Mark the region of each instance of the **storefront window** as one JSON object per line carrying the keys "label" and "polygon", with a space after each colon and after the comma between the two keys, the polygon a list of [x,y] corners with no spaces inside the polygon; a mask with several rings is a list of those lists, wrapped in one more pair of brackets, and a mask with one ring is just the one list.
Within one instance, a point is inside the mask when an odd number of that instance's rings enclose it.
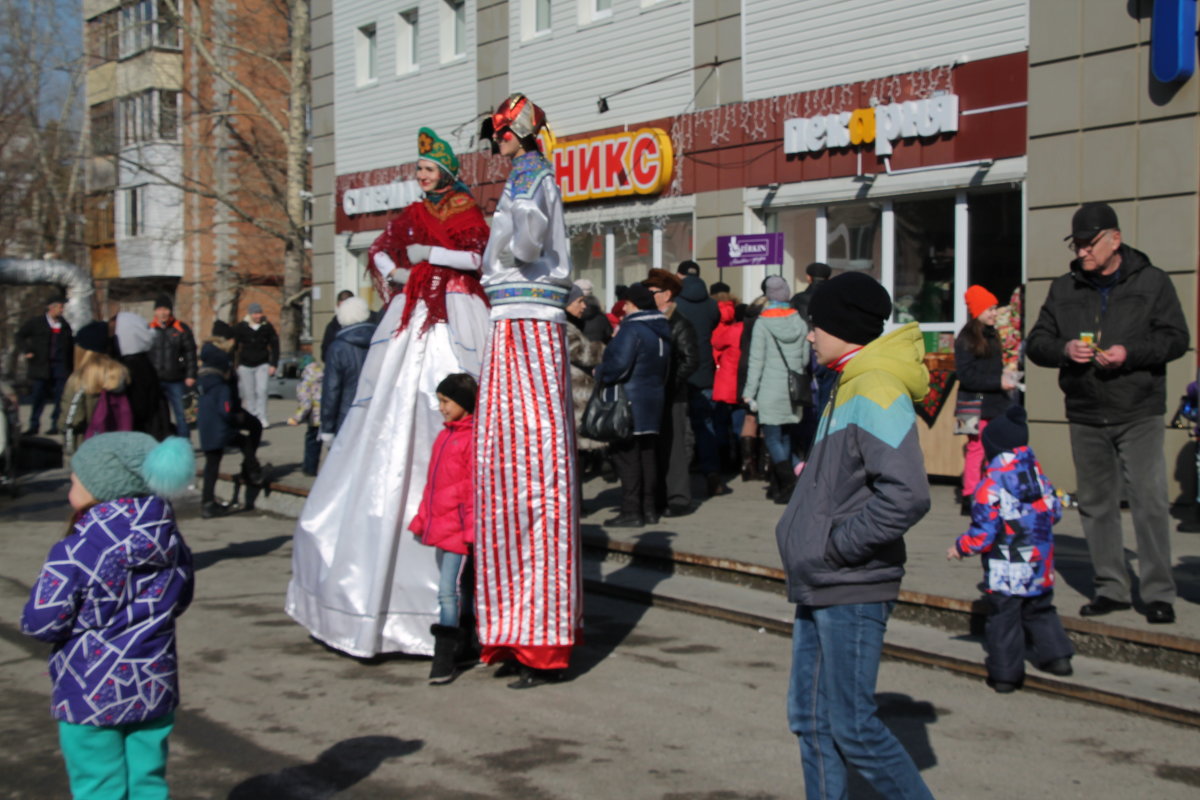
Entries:
{"label": "storefront window", "polygon": [[784,233],[784,261],[781,272],[782,276],[789,281],[793,292],[802,290],[806,281],[805,272],[808,265],[816,260],[816,222],[819,211],[815,208],[805,208],[784,210],[776,215],[775,232]]}
{"label": "storefront window", "polygon": [[592,282],[596,292],[602,299],[605,274],[605,232],[583,229],[571,235],[572,280],[586,279]]}
{"label": "storefront window", "polygon": [[969,196],[969,283],[982,285],[994,293],[1002,305],[1006,304],[1014,291],[1022,282],[1022,227],[1021,194],[1018,190],[974,195]]}
{"label": "storefront window", "polygon": [[668,218],[663,226],[662,243],[662,257],[661,262],[664,268],[673,271],[681,261],[694,259],[693,240],[693,229],[692,216],[688,214]]}
{"label": "storefront window", "polygon": [[880,267],[882,259],[881,208],[878,203],[862,203],[828,207],[826,217],[826,261],[836,274],[843,271],[853,271],[864,272],[879,280],[881,276]]}
{"label": "storefront window", "polygon": [[945,323],[954,321],[955,293],[954,289],[955,261],[954,197],[941,197],[929,200],[903,201],[894,203],[895,247],[895,260],[893,293],[895,322]]}

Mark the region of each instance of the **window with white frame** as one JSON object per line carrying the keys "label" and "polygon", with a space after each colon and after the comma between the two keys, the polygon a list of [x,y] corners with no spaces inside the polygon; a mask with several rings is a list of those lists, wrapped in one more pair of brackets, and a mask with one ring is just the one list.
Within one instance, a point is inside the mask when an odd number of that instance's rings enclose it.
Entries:
{"label": "window with white frame", "polygon": [[405,74],[416,71],[419,67],[419,52],[418,48],[419,34],[419,12],[417,8],[412,8],[398,13],[396,19],[396,74]]}
{"label": "window with white frame", "polygon": [[122,146],[130,146],[144,143],[177,141],[179,137],[180,92],[172,90],[151,89],[119,99],[120,117],[120,140]]}
{"label": "window with white frame", "polygon": [[146,185],[131,187],[123,190],[125,198],[125,234],[129,237],[138,237],[146,234]]}
{"label": "window with white frame", "polygon": [[466,0],[442,0],[441,9],[440,41],[441,61],[447,62],[466,56]]}
{"label": "window with white frame", "polygon": [[376,27],[374,23],[357,28],[356,33],[355,51],[356,61],[356,84],[361,86],[373,83],[377,78],[376,67],[377,45],[377,34]]}
{"label": "window with white frame", "polygon": [[879,280],[893,296],[893,325],[917,321],[925,331],[953,334],[967,321],[961,298],[968,284],[983,284],[1005,303],[1022,281],[1022,218],[1020,190],[962,190],[952,193],[783,209],[774,214],[768,228],[785,234],[784,277],[803,287],[805,269],[811,261],[825,261],[835,272],[860,271]]}
{"label": "window with white frame", "polygon": [[120,54],[122,58],[131,56],[151,48],[180,49],[180,32],[168,4],[162,0],[136,0],[121,7],[119,24]]}
{"label": "window with white frame", "polygon": [[612,0],[577,0],[579,9],[578,17],[580,25],[584,25],[610,18],[612,14]]}
{"label": "window with white frame", "polygon": [[522,18],[522,38],[528,39],[549,33],[552,25],[551,0],[522,0],[521,10]]}

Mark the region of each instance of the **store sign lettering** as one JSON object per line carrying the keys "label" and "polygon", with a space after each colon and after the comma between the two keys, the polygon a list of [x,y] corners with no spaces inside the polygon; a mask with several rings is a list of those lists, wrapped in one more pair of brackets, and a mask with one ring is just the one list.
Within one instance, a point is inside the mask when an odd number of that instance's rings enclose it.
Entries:
{"label": "store sign lettering", "polygon": [[564,203],[636,195],[658,194],[669,185],[673,170],[673,152],[669,135],[659,128],[644,128],[638,130],[594,137],[585,140],[556,142],[552,154],[556,178]]}
{"label": "store sign lettering", "polygon": [[356,215],[403,208],[420,199],[422,194],[419,184],[414,180],[346,189],[342,197],[342,209],[346,216]]}
{"label": "store sign lettering", "polygon": [[788,154],[820,151],[829,148],[841,148],[874,143],[876,156],[888,156],[892,154],[892,143],[900,139],[927,137],[958,131],[959,97],[953,93],[920,100],[907,101],[804,118],[789,119],[784,122],[784,150]]}

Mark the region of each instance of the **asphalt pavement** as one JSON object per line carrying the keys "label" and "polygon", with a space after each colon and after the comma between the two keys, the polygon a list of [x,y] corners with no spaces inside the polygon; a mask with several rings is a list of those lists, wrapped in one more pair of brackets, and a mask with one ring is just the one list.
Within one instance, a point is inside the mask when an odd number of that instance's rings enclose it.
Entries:
{"label": "asphalt pavement", "polygon": [[[332,652],[310,639],[282,610],[291,557],[291,520],[259,511],[201,521],[195,494],[178,503],[181,527],[197,558],[196,601],[179,623],[183,705],[179,711],[168,773],[174,797],[289,800],[332,798],[496,799],[653,798],[657,800],[762,800],[803,797],[798,751],[783,715],[790,647],[787,638],[682,613],[591,595],[585,601],[585,637],[565,683],[522,692],[511,691],[486,668],[475,668],[444,688],[427,686],[428,659],[395,657],[361,661]],[[882,718],[898,734],[938,798],[1194,798],[1200,785],[1197,730],[1028,692],[996,696],[977,679],[886,661],[877,686]],[[46,646],[18,634],[17,618],[49,544],[63,532],[67,515],[65,471],[35,475],[19,500],[0,499],[0,529],[5,541],[0,587],[0,798],[59,798],[68,796],[49,707]],[[716,513],[712,509],[695,515],[676,535],[684,540]],[[850,796],[869,799],[874,794],[857,783]]]}

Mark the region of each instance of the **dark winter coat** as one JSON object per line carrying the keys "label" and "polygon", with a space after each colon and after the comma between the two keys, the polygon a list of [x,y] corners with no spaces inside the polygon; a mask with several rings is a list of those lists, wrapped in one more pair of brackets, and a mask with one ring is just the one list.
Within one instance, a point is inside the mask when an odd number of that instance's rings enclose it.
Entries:
{"label": "dark winter coat", "polygon": [[255,367],[265,364],[273,367],[278,365],[280,344],[278,335],[270,322],[265,320],[256,329],[245,319],[235,326],[234,330],[238,348],[237,362],[240,366]]}
{"label": "dark winter coat", "polygon": [[[764,304],[750,303],[746,308],[743,319],[740,343],[741,354],[745,355],[750,352],[753,329],[758,318],[764,308]],[[748,374],[749,364],[749,357],[742,357],[739,362],[738,369],[737,397],[741,398],[745,396],[745,387]]]}
{"label": "dark winter coat", "polygon": [[625,316],[615,337],[606,348],[600,366],[596,372],[596,380],[605,385],[622,384],[632,409],[634,435],[659,433],[664,407],[664,387],[668,376],[671,350],[671,329],[664,315],[658,311],[639,311]]}
{"label": "dark winter coat", "polygon": [[130,382],[126,391],[133,417],[133,430],[147,433],[160,441],[173,433],[174,429],[170,424],[169,411],[161,388],[159,379],[147,353],[136,353],[128,356],[122,356],[119,360],[130,372]]}
{"label": "dark winter coat", "polygon": [[194,583],[192,556],[177,527],[170,502],[152,495],[96,504],[82,515],[70,534],[53,545],[21,618],[24,633],[54,644],[49,666],[53,689],[51,709],[54,718],[70,723],[107,727],[156,719],[173,711],[179,704],[175,631],[175,620],[191,603]]}
{"label": "dark winter coat", "polygon": [[807,324],[809,321],[809,307],[813,293],[817,284],[811,282],[804,290],[793,295],[790,301],[790,305],[799,313],[801,317]]}
{"label": "dark winter coat", "polygon": [[[700,363],[700,350],[695,330],[685,316],[679,313],[677,307],[667,312],[667,320],[670,328],[671,356],[666,387],[666,400],[667,404],[686,401],[688,381],[698,368]],[[711,360],[711,347],[709,355]]]}
{"label": "dark winter coat", "polygon": [[1004,365],[1002,349],[994,327],[984,325],[983,334],[988,348],[986,356],[977,358],[963,332],[955,339],[955,367],[961,398],[964,393],[978,393],[982,398],[982,420],[991,420],[1002,414],[1014,402],[1008,393],[1001,388],[1001,379]]}
{"label": "dark winter coat", "polygon": [[[1170,276],[1152,265],[1145,254],[1124,244],[1120,245],[1121,264],[1116,282],[1108,292],[1106,309],[1102,293],[1074,261],[1070,272],[1054,280],[1037,321],[1026,340],[1026,354],[1036,365],[1059,368],[1059,385],[1064,394],[1068,422],[1092,425],[1122,424],[1166,413],[1166,364],[1184,355],[1189,345],[1188,327]],[[1068,341],[1079,338],[1082,332],[1094,332],[1098,348],[1119,344],[1126,348],[1127,360],[1117,369],[1099,368],[1094,362],[1079,365],[1067,358],[1063,351]]]}
{"label": "dark winter coat", "polygon": [[240,407],[240,399],[237,394],[236,381],[231,374],[232,362],[228,354],[213,344],[206,342],[201,351],[201,366],[197,382],[200,395],[197,410],[197,431],[201,451],[223,450],[232,440],[236,432],[233,418]]}
{"label": "dark winter coat", "polygon": [[571,314],[567,314],[568,321],[583,333],[585,337],[591,341],[607,344],[613,337],[613,328],[606,315],[595,300],[585,301],[584,308],[580,317],[575,317]]}
{"label": "dark winter coat", "polygon": [[712,354],[712,333],[720,323],[720,311],[716,300],[709,296],[707,288],[704,283],[698,276],[690,275],[683,279],[683,287],[679,296],[675,298],[676,312],[688,319],[694,329],[698,350],[698,366],[688,379],[688,383],[695,388],[712,389],[715,369]]}
{"label": "dark winter coat", "polygon": [[[53,334],[45,313],[28,320],[22,325],[17,334],[18,352],[27,365],[27,375],[30,380],[46,380],[52,377],[52,365],[57,362],[61,368],[60,374],[64,377],[73,371],[73,334],[70,326],[65,319],[61,320],[61,327],[56,338]],[[33,353],[33,358],[25,359],[25,353]],[[54,348],[53,358],[50,350]]]}
{"label": "dark winter coat", "polygon": [[343,328],[336,336],[330,348],[325,365],[322,389],[321,433],[337,433],[354,402],[358,379],[367,355],[375,325],[369,322],[362,322]]}
{"label": "dark winter coat", "polygon": [[156,319],[150,322],[150,326],[155,332],[154,341],[149,351],[149,357],[161,382],[179,382],[189,378],[195,379],[197,375],[197,353],[196,344],[190,327],[175,318],[167,327],[160,326]]}
{"label": "dark winter coat", "polygon": [[474,490],[475,482],[474,459],[474,418],[470,414],[456,421],[447,423],[434,442],[427,480],[418,511],[408,528],[425,544],[446,551],[465,555],[474,540]]}
{"label": "dark winter coat", "polygon": [[[588,340],[578,326],[568,325],[566,329],[569,361],[571,365],[571,377],[572,399],[576,429],[581,426],[582,418],[594,386],[593,370],[600,363],[604,350],[603,343]],[[605,443],[579,436],[577,436],[577,447],[581,450],[598,450],[606,447]]]}

